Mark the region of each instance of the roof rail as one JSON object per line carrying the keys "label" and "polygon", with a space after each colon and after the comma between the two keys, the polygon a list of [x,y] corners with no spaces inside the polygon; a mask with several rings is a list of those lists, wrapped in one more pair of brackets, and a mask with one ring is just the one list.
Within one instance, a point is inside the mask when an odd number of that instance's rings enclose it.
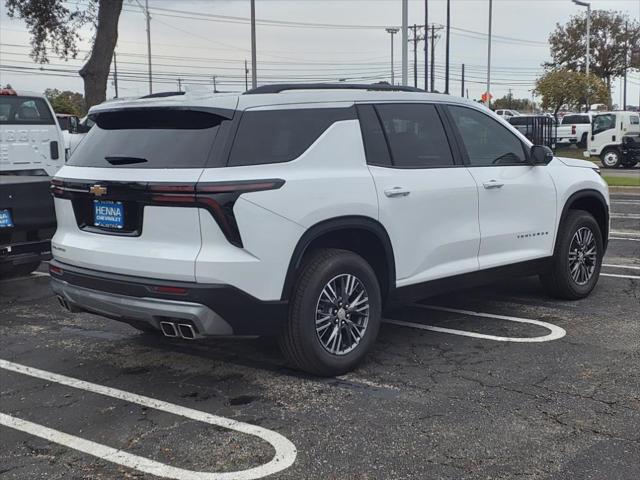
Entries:
{"label": "roof rail", "polygon": [[165,92],[161,92],[150,94],[140,97],[141,99],[158,98],[173,96],[183,95],[186,93],[183,91],[169,91]]}
{"label": "roof rail", "polygon": [[243,94],[259,94],[278,93],[290,90],[357,90],[380,91],[424,92],[424,90],[412,87],[391,85],[391,84],[384,82],[369,84],[333,83],[310,83],[306,84],[302,83],[298,84],[278,84],[264,85],[247,91]]}

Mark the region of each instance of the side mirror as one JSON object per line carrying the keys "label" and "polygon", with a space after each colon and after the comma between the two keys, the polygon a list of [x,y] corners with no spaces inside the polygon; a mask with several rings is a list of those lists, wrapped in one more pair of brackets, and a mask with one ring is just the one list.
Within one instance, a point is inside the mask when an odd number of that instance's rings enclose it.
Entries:
{"label": "side mirror", "polygon": [[69,127],[68,129],[69,133],[74,134],[78,133],[78,129],[79,121],[77,117],[69,117]]}
{"label": "side mirror", "polygon": [[530,154],[531,161],[533,165],[546,165],[552,161],[554,157],[554,153],[549,147],[541,145],[535,145],[531,147]]}

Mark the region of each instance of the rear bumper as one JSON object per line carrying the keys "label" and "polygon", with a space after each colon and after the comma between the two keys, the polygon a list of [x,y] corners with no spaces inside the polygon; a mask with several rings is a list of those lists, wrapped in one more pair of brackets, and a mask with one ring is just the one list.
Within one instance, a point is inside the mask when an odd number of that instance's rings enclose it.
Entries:
{"label": "rear bumper", "polygon": [[[132,324],[142,324],[160,330],[160,322],[186,323],[193,326],[197,336],[258,335],[275,335],[286,318],[287,302],[267,302],[259,300],[229,285],[211,284],[201,284],[151,279],[102,272],[76,267],[53,260],[50,264],[51,285],[53,290],[72,311],[85,311]],[[169,287],[174,290],[179,289],[181,293],[171,294],[154,291],[159,287]]]}
{"label": "rear bumper", "polygon": [[51,259],[51,248],[50,239],[41,241],[18,243],[10,245],[0,245],[0,271],[8,269],[14,266]]}

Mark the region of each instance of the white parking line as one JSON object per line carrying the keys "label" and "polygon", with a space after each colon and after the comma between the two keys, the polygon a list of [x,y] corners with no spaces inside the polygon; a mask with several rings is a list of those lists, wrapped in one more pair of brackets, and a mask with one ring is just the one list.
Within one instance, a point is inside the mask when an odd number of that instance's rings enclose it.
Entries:
{"label": "white parking line", "polygon": [[640,270],[640,266],[621,265],[611,264],[602,264],[603,267],[618,268],[625,269],[629,269]]}
{"label": "white parking line", "polygon": [[640,237],[640,231],[626,230],[613,230],[609,233],[613,235],[624,236],[631,236]]}
{"label": "white parking line", "polygon": [[615,204],[634,205],[640,205],[640,200],[613,200],[612,199],[611,204]]}
{"label": "white parking line", "polygon": [[396,325],[425,330],[470,337],[497,341],[523,343],[535,343],[556,340],[562,338],[566,335],[566,331],[562,328],[549,323],[537,320],[479,312],[437,306],[418,304],[413,304],[413,306],[432,310],[436,310],[455,313],[479,317],[489,318],[536,325],[546,328],[551,332],[548,335],[535,337],[506,337],[484,334],[462,330],[452,329],[399,320],[385,319],[384,322]]}
{"label": "white parking line", "polygon": [[609,240],[618,240],[635,241],[640,241],[640,238],[633,238],[615,237],[609,237]]}
{"label": "white parking line", "polygon": [[640,219],[640,214],[624,213],[612,213],[610,218],[627,219]]}
{"label": "white parking line", "polygon": [[612,277],[621,278],[636,279],[640,279],[640,276],[631,275],[613,274],[604,273],[600,273],[601,276]]}
{"label": "white parking line", "polygon": [[240,471],[215,473],[188,470],[174,467],[120,450],[8,415],[0,413],[0,424],[88,454],[119,465],[161,477],[179,480],[243,480],[258,479],[284,470],[294,463],[297,453],[294,444],[282,435],[265,428],[241,422],[144,396],[30,367],[0,359],[0,368],[25,375],[129,402],[212,425],[255,436],[269,443],[275,450],[275,454],[271,461],[263,465]]}

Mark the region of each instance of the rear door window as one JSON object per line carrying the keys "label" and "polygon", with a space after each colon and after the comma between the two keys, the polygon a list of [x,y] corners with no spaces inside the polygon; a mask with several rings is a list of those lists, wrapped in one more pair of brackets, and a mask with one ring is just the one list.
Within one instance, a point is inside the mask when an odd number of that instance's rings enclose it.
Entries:
{"label": "rear door window", "polygon": [[69,165],[89,167],[146,168],[203,168],[207,163],[215,142],[222,141],[224,126],[228,126],[234,113],[224,110],[214,113],[206,111],[149,108],[133,110],[121,110],[99,113],[93,117],[96,123],[74,152],[69,161]]}
{"label": "rear door window", "polygon": [[7,95],[2,95],[0,98],[0,125],[55,125],[55,120],[45,100],[38,97],[30,97]]}
{"label": "rear door window", "polygon": [[354,107],[348,108],[316,108],[308,109],[304,108],[269,110],[245,111],[242,115],[230,154],[229,166],[241,166],[289,162],[299,157],[335,122],[343,120],[356,119]]}
{"label": "rear door window", "polygon": [[415,103],[417,104],[381,104],[376,106],[390,150],[393,166],[400,168],[423,168],[446,167],[454,165],[453,157],[444,128],[438,113],[434,105]]}

